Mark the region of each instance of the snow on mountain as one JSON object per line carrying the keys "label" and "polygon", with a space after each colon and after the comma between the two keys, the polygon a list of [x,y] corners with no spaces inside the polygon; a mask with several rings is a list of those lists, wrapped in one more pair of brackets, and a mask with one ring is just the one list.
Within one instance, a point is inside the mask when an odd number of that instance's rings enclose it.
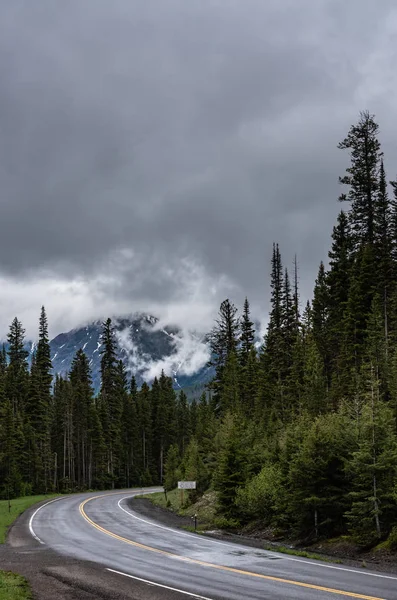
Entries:
{"label": "snow on mountain", "polygon": [[[201,387],[212,378],[212,369],[206,366],[211,354],[205,337],[160,324],[156,316],[136,314],[129,317],[113,319],[119,356],[123,361],[130,375],[135,375],[139,387],[145,380],[149,383],[164,370],[167,375],[172,377],[176,389],[188,387]],[[100,386],[101,330],[101,323],[97,321],[85,326],[59,335],[51,341],[51,356],[55,373],[65,375],[69,372],[73,358],[77,350],[82,348],[88,357],[92,371],[94,389],[98,390]]]}

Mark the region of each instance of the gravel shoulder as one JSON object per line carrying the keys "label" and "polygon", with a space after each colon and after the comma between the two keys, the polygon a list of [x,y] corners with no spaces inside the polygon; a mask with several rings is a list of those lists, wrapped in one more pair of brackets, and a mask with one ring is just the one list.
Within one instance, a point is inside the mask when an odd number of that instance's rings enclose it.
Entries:
{"label": "gravel shoulder", "polygon": [[48,547],[39,543],[30,535],[28,523],[32,514],[43,502],[36,505],[18,517],[8,534],[6,544],[0,545],[0,570],[11,571],[25,577],[30,585],[35,600],[181,600],[181,594],[148,585],[142,582],[107,571],[104,565],[78,560],[59,554]]}

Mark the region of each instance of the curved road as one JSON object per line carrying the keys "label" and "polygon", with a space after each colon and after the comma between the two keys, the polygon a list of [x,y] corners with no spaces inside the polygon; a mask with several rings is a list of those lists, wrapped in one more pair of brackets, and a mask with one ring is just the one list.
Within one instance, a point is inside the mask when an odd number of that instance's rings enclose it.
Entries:
{"label": "curved road", "polygon": [[139,580],[175,592],[175,598],[202,598],[206,600],[323,600],[353,598],[369,600],[397,600],[397,576],[317,562],[219,541],[167,527],[142,517],[129,508],[127,499],[143,490],[127,490],[116,492],[74,495],[51,501],[39,507],[29,519],[29,529],[38,544],[47,545],[62,554],[98,563],[118,577]]}

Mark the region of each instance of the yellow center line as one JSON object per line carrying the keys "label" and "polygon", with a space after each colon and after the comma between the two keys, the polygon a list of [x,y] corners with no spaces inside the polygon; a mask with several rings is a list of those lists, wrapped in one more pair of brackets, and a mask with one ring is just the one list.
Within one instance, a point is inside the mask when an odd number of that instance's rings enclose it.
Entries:
{"label": "yellow center line", "polygon": [[207,562],[196,559],[180,556],[176,554],[140,543],[123,537],[104,528],[90,518],[86,513],[84,508],[87,503],[95,499],[101,498],[109,494],[91,497],[83,501],[79,506],[79,510],[84,519],[95,528],[105,534],[118,540],[141,549],[167,556],[174,559],[178,559],[202,566],[238,574],[281,583],[298,586],[321,591],[364,600],[384,600],[384,599],[376,597],[320,586],[313,584],[262,574]]}

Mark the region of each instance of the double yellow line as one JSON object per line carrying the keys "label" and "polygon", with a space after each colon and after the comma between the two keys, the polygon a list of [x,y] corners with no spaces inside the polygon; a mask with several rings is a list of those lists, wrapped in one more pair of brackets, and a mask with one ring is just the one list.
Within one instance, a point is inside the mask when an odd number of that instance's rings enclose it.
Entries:
{"label": "double yellow line", "polygon": [[194,564],[219,570],[257,578],[316,590],[364,600],[385,600],[380,598],[360,594],[316,585],[293,580],[286,579],[257,573],[211,563],[195,559],[180,556],[176,554],[140,543],[123,537],[108,530],[96,523],[86,514],[85,509],[86,504],[91,501],[105,496],[110,494],[103,494],[105,495],[96,496],[86,499],[80,504],[79,509],[81,515],[87,522],[99,531],[113,538],[130,545],[145,550]]}

